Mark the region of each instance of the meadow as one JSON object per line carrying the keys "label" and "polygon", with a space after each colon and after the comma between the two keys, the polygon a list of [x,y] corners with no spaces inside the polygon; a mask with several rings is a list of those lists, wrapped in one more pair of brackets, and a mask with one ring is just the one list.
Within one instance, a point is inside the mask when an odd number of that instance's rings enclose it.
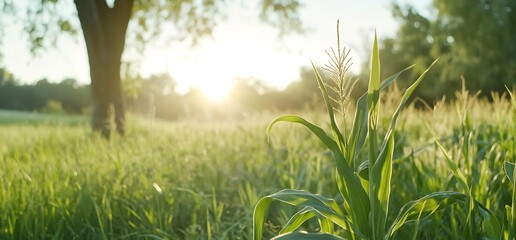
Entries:
{"label": "meadow", "polygon": [[[333,198],[341,205],[343,200],[335,183],[336,173],[331,154],[319,140],[303,127],[287,123],[278,124],[272,132],[270,142],[266,138],[267,125],[277,114],[265,113],[236,120],[214,121],[190,120],[167,122],[131,116],[127,137],[116,137],[108,141],[90,132],[87,118],[58,116],[2,111],[0,117],[1,166],[0,181],[0,239],[250,239],[253,234],[253,210],[260,198],[283,189],[301,189]],[[513,188],[503,169],[504,161],[512,162],[516,160],[515,144],[516,128],[514,109],[506,95],[493,95],[494,102],[479,98],[464,90],[457,94],[456,100],[438,102],[433,108],[410,105],[402,112],[395,135],[394,155],[390,209],[394,209],[387,219],[394,219],[398,211],[405,203],[435,191],[461,191],[460,184],[447,166],[445,158],[433,139],[438,139],[465,176],[474,199],[493,212],[501,224],[506,218],[506,205],[511,205]],[[462,239],[467,228],[469,216],[463,205],[457,204],[441,209],[429,216],[402,227],[393,238],[397,239]],[[272,204],[264,229],[264,236],[268,238],[278,234],[281,228],[298,209]],[[389,119],[382,117],[391,115],[401,95],[399,91],[392,90],[382,95],[379,125],[379,132],[385,131]],[[298,113],[325,128],[330,125],[320,108]],[[317,221],[306,221],[301,228],[310,231],[318,231]],[[480,237],[486,230],[479,219],[477,231]],[[367,158],[366,152],[358,157]]]}

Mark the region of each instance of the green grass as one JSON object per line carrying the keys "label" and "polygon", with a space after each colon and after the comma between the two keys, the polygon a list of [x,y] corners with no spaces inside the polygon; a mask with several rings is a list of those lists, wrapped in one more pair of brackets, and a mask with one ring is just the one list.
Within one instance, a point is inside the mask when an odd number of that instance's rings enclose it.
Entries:
{"label": "green grass", "polygon": [[[210,235],[214,239],[247,239],[251,232],[252,210],[259,196],[278,190],[278,186],[305,188],[314,183],[321,191],[325,184],[322,176],[330,169],[320,164],[324,155],[313,146],[295,144],[283,149],[273,149],[266,143],[264,132],[266,120],[250,120],[250,124],[243,122],[228,122],[210,123],[202,122],[152,123],[142,120],[130,123],[130,131],[125,139],[116,138],[109,142],[91,133],[87,125],[46,124],[12,124],[0,125],[0,160],[2,167],[0,178],[2,185],[0,192],[0,239],[24,239],[45,238],[72,239],[133,238],[137,237],[179,239],[207,239]],[[293,138],[311,138],[307,133],[295,131],[284,133]],[[306,156],[316,161],[307,164],[302,162]],[[296,172],[300,167],[307,169],[301,174]]]}
{"label": "green grass", "polygon": [[[140,237],[150,239],[249,239],[252,235],[252,210],[260,198],[283,189],[302,189],[336,199],[336,204],[342,204],[338,188],[334,184],[336,175],[330,153],[319,140],[303,128],[286,124],[274,129],[270,145],[266,139],[265,126],[273,116],[254,116],[242,121],[209,122],[191,121],[169,123],[130,119],[128,137],[115,138],[108,142],[91,133],[87,124],[66,124],[53,122],[0,124],[0,163],[2,167],[0,174],[0,239],[119,239]],[[434,112],[409,107],[401,116],[395,136],[397,140],[394,150],[392,186],[390,208],[396,214],[403,204],[437,191],[463,191],[447,166],[445,158],[434,141],[435,134],[464,175],[475,199],[493,211],[501,223],[507,214],[504,209],[512,204],[512,183],[504,176],[503,161],[516,162],[515,146],[516,126],[514,113],[508,100],[502,99],[494,103],[472,98],[468,108],[469,127],[465,128],[454,103],[438,104]],[[394,239],[460,239],[467,224],[468,210],[457,204],[399,229]],[[279,207],[272,204],[263,234],[268,238],[277,234],[292,215],[300,209]],[[327,127],[323,113],[302,113]],[[300,227],[307,231],[317,231],[318,222],[308,221]],[[378,131],[385,132],[388,122],[380,116]],[[394,106],[381,101],[382,111],[393,112]],[[394,220],[395,215],[389,214],[388,221]],[[366,159],[368,154],[361,154],[359,158]]]}
{"label": "green grass", "polygon": [[[478,98],[464,89],[458,92],[455,101],[437,103],[433,109],[417,109],[406,100],[422,78],[402,94],[394,88],[382,91],[398,74],[380,83],[377,47],[375,39],[371,79],[368,92],[356,104],[354,119],[335,117],[332,96],[325,91],[327,86],[316,72],[327,113],[316,111],[274,118],[272,114],[252,115],[240,120],[214,121],[191,120],[164,122],[129,116],[127,137],[114,137],[109,141],[90,131],[87,117],[0,111],[0,239],[249,239],[253,236],[257,239],[413,239],[514,239],[516,226],[516,101],[512,95],[493,95],[493,102]],[[283,124],[267,137],[277,122],[293,122],[301,125]],[[340,56],[334,55],[337,62],[341,62]],[[345,108],[337,108],[343,115]],[[316,125],[304,119],[311,119]]]}

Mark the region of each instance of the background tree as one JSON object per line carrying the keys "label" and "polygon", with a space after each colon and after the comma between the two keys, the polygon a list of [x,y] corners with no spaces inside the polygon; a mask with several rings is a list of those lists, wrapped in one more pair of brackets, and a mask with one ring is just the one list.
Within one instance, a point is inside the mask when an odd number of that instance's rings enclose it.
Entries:
{"label": "background tree", "polygon": [[[56,45],[59,33],[66,33],[74,35],[81,29],[86,44],[90,68],[92,103],[93,110],[92,117],[92,128],[96,131],[101,131],[104,136],[109,137],[113,119],[117,130],[120,134],[124,133],[125,114],[120,75],[121,58],[126,45],[126,39],[132,45],[144,50],[144,45],[158,35],[166,23],[170,23],[175,27],[171,31],[175,39],[191,41],[194,45],[199,38],[211,34],[217,23],[223,18],[226,1],[218,0],[204,0],[200,1],[186,0],[153,1],[141,0],[74,0],[77,15],[63,12],[69,2],[56,0],[48,0],[26,3],[21,3],[9,0],[2,0],[0,9],[15,16],[26,12],[25,29],[28,33],[33,52],[50,45]],[[280,29],[280,33],[300,29],[300,21],[297,14],[300,7],[298,0],[260,0],[260,16],[262,20]],[[129,27],[130,34],[125,37]],[[78,16],[80,27],[76,20]]]}
{"label": "background tree", "polygon": [[443,95],[451,95],[459,88],[462,75],[465,79],[467,88],[473,90],[480,90],[487,95],[492,91],[504,91],[504,84],[510,85],[516,83],[516,38],[516,1],[499,1],[489,0],[467,1],[463,0],[457,1],[433,0],[433,8],[426,17],[411,6],[400,6],[396,4],[392,8],[393,15],[400,23],[396,37],[383,39],[381,52],[383,77],[393,73],[401,67],[416,63],[415,71],[402,77],[407,84],[417,76],[436,58],[440,58],[439,64],[429,74],[427,81],[423,82],[421,87],[416,90],[418,95],[429,101],[439,98]]}

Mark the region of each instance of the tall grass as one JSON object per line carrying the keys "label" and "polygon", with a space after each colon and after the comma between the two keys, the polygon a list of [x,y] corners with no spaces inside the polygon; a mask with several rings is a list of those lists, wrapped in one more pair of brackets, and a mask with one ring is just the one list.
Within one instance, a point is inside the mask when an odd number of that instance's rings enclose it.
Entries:
{"label": "tall grass", "polygon": [[[516,226],[515,188],[516,136],[516,103],[507,94],[493,94],[492,102],[461,90],[456,100],[440,101],[433,108],[423,109],[405,102],[403,109],[398,106],[404,94],[392,88],[383,92],[387,82],[381,81],[378,90],[383,93],[378,99],[377,115],[369,114],[367,95],[358,102],[356,118],[362,123],[359,133],[354,133],[353,117],[333,123],[326,112],[298,112],[327,129],[348,126],[347,133],[332,151],[315,135],[299,124],[283,124],[280,128],[276,127],[268,142],[264,133],[272,114],[250,116],[243,121],[205,122],[201,121],[153,122],[131,118],[126,138],[114,138],[109,142],[89,132],[88,119],[80,120],[28,113],[33,119],[26,121],[26,113],[0,112],[0,127],[0,239],[249,239],[253,234],[253,210],[263,196],[272,196],[304,207],[270,204],[262,228],[263,238],[271,238],[290,231],[285,237],[299,239],[311,237],[316,239],[371,238],[378,235],[393,239],[514,239]],[[332,153],[342,150],[345,162],[351,169],[356,188],[348,187],[332,160]],[[367,139],[368,120],[377,118],[377,140],[375,164],[368,162],[371,139]],[[341,192],[354,190],[361,193],[366,211],[355,210]],[[378,171],[384,173],[390,171],[390,195],[387,200],[383,191],[388,185],[372,185],[372,181],[383,182],[389,181],[371,177]],[[339,142],[338,131],[329,130],[326,139]],[[353,145],[351,139],[358,139],[354,152],[346,150]],[[376,209],[376,223],[370,216],[371,209]],[[390,127],[397,113],[396,127]],[[349,198],[361,195],[348,193]],[[297,202],[302,197],[308,202]],[[392,170],[385,163],[391,162]]]}
{"label": "tall grass", "polygon": [[[448,171],[452,173],[454,182],[460,187],[454,191],[438,191],[429,193],[418,199],[406,202],[401,208],[395,210],[398,214],[392,214],[390,200],[393,186],[394,150],[397,144],[394,137],[399,115],[412,93],[427,73],[428,69],[406,90],[394,112],[387,120],[383,136],[379,130],[379,113],[380,91],[397,78],[404,70],[380,82],[380,66],[377,40],[375,35],[372,51],[370,77],[368,91],[357,102],[354,121],[349,133],[342,131],[337,124],[332,103],[337,102],[329,96],[324,83],[314,66],[314,70],[328,113],[330,124],[330,134],[326,133],[322,128],[296,115],[285,115],[272,121],[267,130],[268,134],[277,122],[289,122],[303,125],[319,139],[332,153],[337,172],[335,181],[343,201],[340,205],[333,199],[301,190],[286,189],[263,198],[257,204],[254,211],[253,239],[262,239],[265,223],[272,203],[276,201],[299,208],[274,239],[341,239],[395,239],[398,231],[408,225],[416,225],[411,238],[417,239],[420,222],[424,222],[440,209],[453,208],[455,216],[460,218],[460,227],[455,226],[450,233],[457,239],[502,239],[505,227],[500,224],[500,219],[485,201],[478,201],[487,198],[486,192],[482,188],[489,178],[487,165],[480,165],[471,158],[470,151],[474,134],[468,114],[469,94],[464,88],[458,98],[462,103],[457,108],[462,120],[460,131],[457,140],[466,174],[459,168],[459,164],[435,138],[435,150],[439,149],[444,156],[444,162]],[[347,61],[330,55],[332,64],[337,62],[334,76],[346,71]],[[305,222],[315,218],[319,224],[314,232],[299,231]],[[360,159],[360,151],[367,151],[366,161]],[[512,239],[511,224],[508,224],[509,239]],[[346,91],[350,91],[345,84],[340,84]],[[513,212],[510,207],[506,206],[507,212]],[[452,187],[455,183],[451,182],[447,185]],[[509,220],[514,215],[507,214]]]}
{"label": "tall grass", "polygon": [[[282,189],[301,189],[333,198],[341,209],[344,203],[335,181],[337,174],[330,161],[331,153],[313,134],[299,126],[287,124],[275,129],[270,138],[273,145],[268,143],[263,132],[271,115],[251,116],[243,122],[155,122],[154,126],[145,121],[135,121],[128,123],[128,137],[107,142],[91,134],[86,120],[84,124],[49,121],[0,124],[0,239],[119,239],[123,238],[172,239],[232,239],[249,239],[252,234],[252,210],[261,197],[272,194]],[[446,165],[444,157],[433,139],[435,135],[467,179],[479,178],[478,183],[470,187],[474,198],[492,211],[504,228],[505,240],[514,229],[505,219],[512,219],[513,184],[505,175],[511,165],[516,159],[515,145],[516,127],[511,102],[501,96],[493,102],[471,96],[468,111],[472,132],[468,149],[472,165],[477,164],[479,170],[468,169],[461,159],[463,149],[460,144],[462,123],[455,106],[461,101],[441,102],[431,111],[410,106],[399,116],[395,139],[388,222],[392,222],[403,204],[433,192],[447,190],[462,191]],[[461,239],[464,233],[467,209],[458,204],[418,221],[419,213],[412,216],[415,221],[396,230],[395,239]],[[269,238],[279,234],[280,230],[299,209],[281,207],[272,203],[264,229],[264,236]],[[387,116],[397,108],[382,96],[378,132],[383,135],[388,126]],[[330,124],[321,112],[302,112],[325,126]],[[319,222],[310,220],[301,225],[301,230],[318,232]],[[357,158],[367,159],[366,151],[362,151]],[[384,96],[394,95],[397,91],[388,91]],[[336,234],[344,236],[339,228],[335,227]]]}

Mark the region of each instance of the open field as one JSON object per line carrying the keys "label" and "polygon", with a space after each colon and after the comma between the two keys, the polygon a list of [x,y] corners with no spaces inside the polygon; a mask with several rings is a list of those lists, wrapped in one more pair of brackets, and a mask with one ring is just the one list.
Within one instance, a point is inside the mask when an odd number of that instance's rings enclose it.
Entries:
{"label": "open field", "polygon": [[[335,167],[329,151],[306,129],[290,124],[280,124],[273,129],[270,145],[266,140],[265,127],[276,115],[251,116],[239,121],[181,121],[172,123],[131,118],[127,138],[115,138],[108,142],[90,132],[87,119],[78,120],[46,121],[52,117],[31,114],[35,120],[23,121],[28,115],[1,111],[0,116],[0,184],[0,239],[11,239],[249,239],[252,235],[253,208],[260,198],[285,188],[306,190],[342,201],[335,183]],[[391,214],[388,218],[393,219],[403,204],[435,191],[461,191],[458,181],[452,175],[434,141],[437,137],[465,175],[472,190],[473,197],[492,211],[501,223],[504,218],[505,205],[511,205],[512,187],[503,170],[503,161],[516,162],[516,114],[509,101],[496,96],[493,103],[473,98],[464,98],[456,102],[437,104],[433,111],[407,108],[403,113],[395,135],[397,141],[392,181]],[[468,213],[458,204],[403,228],[396,234],[396,239],[462,239]],[[266,237],[274,236],[296,210],[272,207],[266,227]],[[300,114],[328,129],[325,113],[307,112]],[[395,97],[383,98],[381,116],[393,111]],[[389,121],[380,119],[380,132],[384,130]],[[307,230],[313,229],[317,224],[310,222],[304,225]],[[478,232],[486,230],[479,226]]]}

